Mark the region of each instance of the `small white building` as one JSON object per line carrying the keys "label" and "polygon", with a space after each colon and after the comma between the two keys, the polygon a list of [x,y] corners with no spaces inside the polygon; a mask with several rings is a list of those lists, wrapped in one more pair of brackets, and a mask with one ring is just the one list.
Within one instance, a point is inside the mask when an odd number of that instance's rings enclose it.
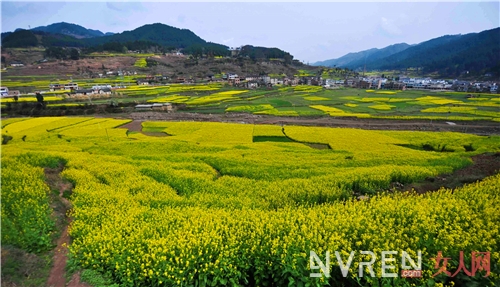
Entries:
{"label": "small white building", "polygon": [[271,84],[274,85],[283,85],[283,80],[281,79],[275,78],[271,78],[270,81]]}
{"label": "small white building", "polygon": [[6,87],[0,87],[0,95],[1,97],[5,97],[8,96],[9,92],[9,89]]}
{"label": "small white building", "polygon": [[52,91],[63,90],[64,89],[64,85],[63,84],[55,83],[53,84],[49,84],[49,88],[51,92]]}
{"label": "small white building", "polygon": [[228,80],[236,80],[234,79],[239,78],[237,74],[229,73],[228,76]]}
{"label": "small white building", "polygon": [[112,87],[112,86],[108,84],[103,84],[105,85],[96,85],[92,86],[92,89],[95,90],[100,90],[106,88],[107,88],[111,89]]}
{"label": "small white building", "polygon": [[267,76],[262,76],[260,77],[262,81],[266,84],[270,83],[271,79],[270,77],[266,75]]}
{"label": "small white building", "polygon": [[497,93],[498,91],[498,85],[494,84],[490,87],[490,92],[493,93]]}
{"label": "small white building", "polygon": [[135,109],[138,110],[152,110],[163,111],[172,112],[173,110],[172,104],[170,103],[153,103],[151,104],[139,104],[135,106]]}
{"label": "small white building", "polygon": [[72,83],[65,84],[64,87],[65,90],[78,90],[78,84],[76,83],[70,82]]}

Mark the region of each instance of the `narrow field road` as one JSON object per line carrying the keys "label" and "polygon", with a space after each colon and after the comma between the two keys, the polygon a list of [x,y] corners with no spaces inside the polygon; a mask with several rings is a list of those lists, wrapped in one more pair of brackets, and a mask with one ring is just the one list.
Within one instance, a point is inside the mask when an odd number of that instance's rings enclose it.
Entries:
{"label": "narrow field road", "polygon": [[66,267],[68,258],[70,239],[68,229],[71,219],[67,215],[67,211],[71,209],[71,202],[63,196],[65,192],[70,192],[73,187],[71,183],[64,182],[60,175],[61,171],[63,170],[63,166],[61,165],[56,168],[45,168],[44,171],[46,179],[46,183],[50,186],[51,190],[59,191],[57,194],[53,194],[52,203],[54,210],[54,215],[56,219],[58,229],[61,230],[61,234],[57,241],[57,245],[54,251],[53,259],[53,263],[46,286],[49,287],[64,287],[68,286],[73,287],[92,287],[88,284],[80,282],[79,273],[75,273],[68,284],[66,284]]}
{"label": "narrow field road", "polygon": [[446,131],[457,132],[481,135],[500,135],[500,123],[491,121],[466,121],[424,120],[405,120],[371,119],[343,118],[337,118],[328,116],[308,117],[281,117],[265,115],[258,115],[242,113],[206,114],[200,113],[178,112],[169,113],[168,112],[133,112],[129,114],[123,114],[118,117],[135,120],[130,125],[131,131],[138,128],[136,126],[143,121],[190,121],[213,122],[224,122],[256,124],[292,125],[309,126],[332,127],[357,128],[373,130],[397,130],[420,131]]}

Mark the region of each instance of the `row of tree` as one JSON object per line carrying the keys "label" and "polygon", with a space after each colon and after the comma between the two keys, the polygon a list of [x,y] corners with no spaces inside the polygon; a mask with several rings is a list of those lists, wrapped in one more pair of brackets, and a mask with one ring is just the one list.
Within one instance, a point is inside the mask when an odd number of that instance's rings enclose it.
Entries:
{"label": "row of tree", "polygon": [[69,59],[73,60],[77,60],[80,58],[80,54],[78,50],[74,48],[67,48],[69,49],[58,47],[50,47],[45,50],[44,56],[47,58],[52,58],[65,60]]}
{"label": "row of tree", "polygon": [[172,46],[163,46],[153,42],[149,41],[131,41],[123,43],[119,42],[110,42],[102,44],[96,46],[88,47],[84,49],[84,53],[101,52],[107,52],[126,53],[129,51],[137,51],[141,53],[146,53],[150,52],[159,53],[164,53],[175,50],[176,48]]}
{"label": "row of tree", "polygon": [[196,58],[200,58],[204,56],[212,57],[219,56],[230,56],[231,54],[227,47],[217,44],[212,43],[208,43],[203,45],[199,44],[194,44],[189,46],[184,49],[183,48],[183,53],[191,55]]}
{"label": "row of tree", "polygon": [[2,35],[2,47],[7,48],[15,48],[19,47],[21,48],[34,47],[38,45],[38,40],[34,33],[30,31],[26,30],[20,30],[13,33],[3,34]]}
{"label": "row of tree", "polygon": [[279,59],[283,59],[286,64],[292,64],[293,56],[287,52],[284,51],[277,48],[256,47],[249,45],[241,47],[241,48],[238,54],[240,56],[247,56],[251,59],[255,61],[260,60]]}

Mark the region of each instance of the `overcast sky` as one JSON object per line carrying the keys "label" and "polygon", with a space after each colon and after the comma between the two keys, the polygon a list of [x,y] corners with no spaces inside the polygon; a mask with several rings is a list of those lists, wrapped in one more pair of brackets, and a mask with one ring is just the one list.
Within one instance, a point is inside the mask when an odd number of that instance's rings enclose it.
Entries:
{"label": "overcast sky", "polygon": [[1,1],[1,31],[6,32],[21,28],[43,26],[58,22],[69,22],[105,32],[120,32],[134,29],[145,24],[162,23],[180,28],[189,29],[205,40],[233,47],[249,44],[256,46],[277,47],[291,53],[297,59],[311,63],[322,60],[337,58],[349,52],[355,52],[372,48],[382,48],[392,44],[405,42],[409,44],[414,44],[444,35],[476,32],[499,27],[500,2],[459,2],[455,3],[415,2],[374,2],[354,3],[332,2],[308,3],[301,2],[255,3],[242,2],[236,3],[227,3],[131,2],[39,2]]}

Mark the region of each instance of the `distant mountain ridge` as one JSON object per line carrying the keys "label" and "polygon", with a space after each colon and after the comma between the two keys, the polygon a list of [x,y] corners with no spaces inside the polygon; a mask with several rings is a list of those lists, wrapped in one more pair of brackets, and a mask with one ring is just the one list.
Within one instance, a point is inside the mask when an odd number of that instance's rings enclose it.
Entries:
{"label": "distant mountain ridge", "polygon": [[430,73],[437,72],[442,75],[450,75],[457,76],[465,72],[477,74],[492,72],[500,75],[500,28],[495,28],[477,33],[473,33],[462,35],[447,35],[436,38],[414,45],[409,45],[404,43],[389,46],[382,49],[371,49],[354,53],[350,53],[339,58],[315,63],[316,66],[323,66],[348,68],[360,71],[366,67],[366,70],[393,70],[413,68],[419,68],[424,73]]}
{"label": "distant mountain ridge", "polygon": [[427,72],[432,72],[437,71],[441,73],[452,74],[457,74],[464,71],[467,71],[475,73],[492,71],[499,68],[500,62],[500,28],[496,28],[477,33],[473,33],[462,35],[448,35],[426,41],[400,52],[379,60],[367,64],[367,68],[383,70],[394,69],[403,69],[411,67],[421,67]]}
{"label": "distant mountain ridge", "polygon": [[130,31],[126,31],[112,35],[97,38],[87,39],[86,42],[93,45],[98,44],[102,44],[112,42],[148,41],[166,46],[185,47],[194,44],[206,44],[207,42],[188,29],[182,29],[159,23],[155,23],[153,24],[147,24]]}
{"label": "distant mountain ridge", "polygon": [[411,46],[405,43],[399,43],[381,49],[373,48],[371,49],[353,53],[349,53],[339,58],[314,63],[313,65],[318,66],[323,66],[334,67],[332,66],[343,67],[353,66],[357,67],[366,63],[374,60],[383,58],[402,51]]}
{"label": "distant mountain ridge", "polygon": [[[109,43],[122,43],[140,41],[148,42],[163,46],[167,46],[175,48],[185,48],[195,44],[202,45],[220,45],[207,42],[188,29],[181,29],[167,25],[158,23],[145,25],[130,31],[125,31],[121,33],[104,33],[97,30],[87,29],[79,25],[62,22],[45,26],[37,27],[30,30],[17,29],[13,32],[2,33],[2,47],[9,47],[51,46],[62,47],[93,47]],[[219,46],[229,48],[223,45]],[[33,40],[37,37],[37,41]]]}
{"label": "distant mountain ridge", "polygon": [[76,24],[69,23],[64,22],[56,23],[46,26],[41,26],[30,29],[36,31],[41,31],[56,34],[61,34],[71,36],[78,39],[101,37],[106,35],[114,34],[110,32],[104,33],[98,30],[88,29]]}
{"label": "distant mountain ridge", "polygon": [[84,47],[85,45],[82,39],[78,39],[68,35],[60,34],[55,34],[41,31],[33,30],[29,30],[17,29],[16,31],[3,33],[1,35],[1,44],[2,48],[24,48],[40,46],[49,47],[53,46],[64,47]]}
{"label": "distant mountain ridge", "polygon": [[[185,53],[198,57],[203,55],[220,56],[228,56],[232,54],[227,46],[206,41],[188,29],[182,29],[159,23],[147,24],[130,31],[109,35],[97,30],[87,29],[78,25],[61,22],[28,30],[18,29],[13,32],[1,33],[2,47],[9,48],[20,48],[42,46],[46,48],[82,48],[87,53],[108,51],[121,53],[125,53],[130,50],[150,50],[156,52],[165,52],[180,49]],[[285,63],[291,63],[293,56],[286,52],[277,48],[255,47],[247,44],[240,52],[242,56],[244,55],[256,60],[260,59],[283,58]]]}

